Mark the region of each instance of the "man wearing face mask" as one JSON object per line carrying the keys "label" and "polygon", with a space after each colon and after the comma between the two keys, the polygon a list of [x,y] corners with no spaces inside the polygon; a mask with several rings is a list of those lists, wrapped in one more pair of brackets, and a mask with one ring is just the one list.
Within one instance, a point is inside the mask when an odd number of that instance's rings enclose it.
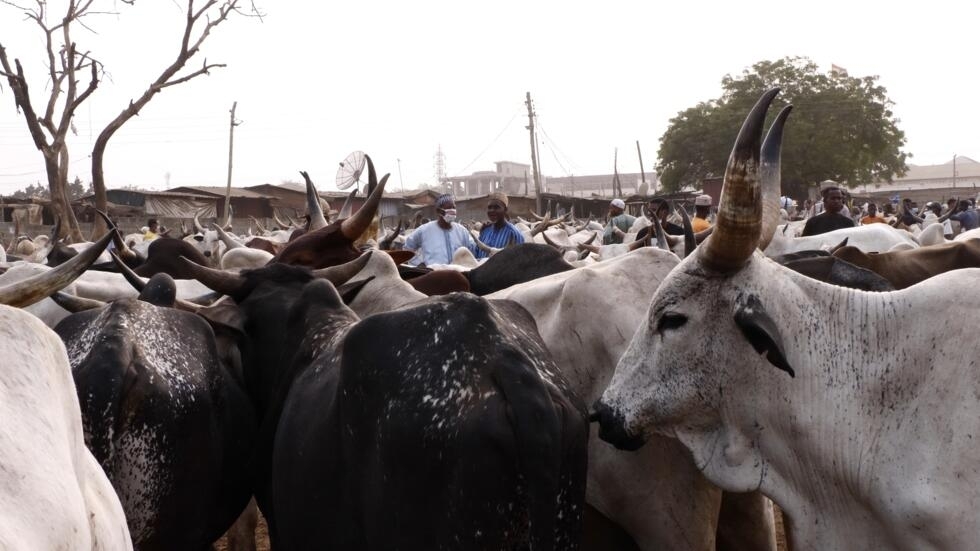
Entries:
{"label": "man wearing face mask", "polygon": [[451,264],[453,253],[460,247],[466,247],[476,254],[477,250],[473,238],[463,226],[455,222],[456,218],[456,207],[453,197],[448,194],[443,194],[437,198],[435,205],[438,218],[419,227],[406,239],[404,248],[418,252],[407,264],[418,265]]}

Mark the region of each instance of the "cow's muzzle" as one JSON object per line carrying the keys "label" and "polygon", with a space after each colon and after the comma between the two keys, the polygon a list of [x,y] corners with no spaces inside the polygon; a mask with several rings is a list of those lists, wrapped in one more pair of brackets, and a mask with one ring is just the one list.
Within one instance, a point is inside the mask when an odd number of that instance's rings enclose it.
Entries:
{"label": "cow's muzzle", "polygon": [[645,442],[644,436],[631,434],[627,431],[623,414],[599,400],[593,405],[593,412],[590,416],[590,421],[600,423],[599,437],[621,450],[632,451],[638,450]]}

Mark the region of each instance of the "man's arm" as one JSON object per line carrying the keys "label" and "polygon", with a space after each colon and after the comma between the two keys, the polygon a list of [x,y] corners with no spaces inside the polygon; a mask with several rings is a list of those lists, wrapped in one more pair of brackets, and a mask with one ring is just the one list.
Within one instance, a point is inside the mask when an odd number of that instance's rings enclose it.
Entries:
{"label": "man's arm", "polygon": [[420,228],[416,228],[406,239],[402,248],[406,249],[416,251],[420,248],[421,243],[421,233]]}

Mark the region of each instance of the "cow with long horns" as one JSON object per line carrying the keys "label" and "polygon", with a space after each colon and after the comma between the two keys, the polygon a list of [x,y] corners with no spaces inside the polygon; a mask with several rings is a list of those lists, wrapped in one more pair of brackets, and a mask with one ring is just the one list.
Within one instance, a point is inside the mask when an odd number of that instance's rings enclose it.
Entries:
{"label": "cow with long horns", "polygon": [[[223,534],[245,506],[252,492],[251,475],[247,467],[252,451],[256,423],[253,408],[235,376],[237,353],[227,353],[235,345],[222,345],[204,318],[173,308],[178,303],[174,281],[165,274],[158,274],[144,285],[139,298],[123,298],[107,304],[92,300],[77,299],[70,302],[81,311],[61,321],[55,329],[65,342],[82,410],[87,444],[107,474],[123,504],[136,549],[205,549]],[[234,332],[228,329],[226,339],[234,339]]]}
{"label": "cow with long horns", "polygon": [[776,90],[765,94],[743,124],[726,172],[716,231],[702,248],[675,268],[654,294],[646,321],[639,328],[596,409],[602,437],[623,448],[636,449],[652,431],[679,438],[708,478],[728,491],[762,490],[790,514],[789,533],[797,547],[817,549],[962,549],[974,546],[980,525],[975,505],[980,501],[980,449],[975,442],[980,426],[980,386],[975,375],[975,350],[960,343],[973,341],[977,310],[961,298],[974,292],[980,269],[961,270],[932,278],[907,290],[873,294],[827,285],[782,268],[755,251],[775,230],[766,223],[764,211],[777,206],[778,189],[759,188],[759,174],[778,169],[778,148],[758,147],[765,114]]}

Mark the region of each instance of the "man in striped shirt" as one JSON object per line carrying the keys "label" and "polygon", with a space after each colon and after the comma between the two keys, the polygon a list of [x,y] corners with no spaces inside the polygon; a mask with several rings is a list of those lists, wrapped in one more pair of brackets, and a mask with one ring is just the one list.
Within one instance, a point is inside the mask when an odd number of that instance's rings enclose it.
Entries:
{"label": "man in striped shirt", "polygon": [[[490,221],[480,230],[479,240],[487,246],[495,248],[503,248],[510,245],[524,243],[524,237],[516,227],[508,221],[508,212],[509,199],[503,192],[495,191],[488,196],[487,216]],[[481,249],[477,249],[476,258],[485,258],[490,255]]]}

